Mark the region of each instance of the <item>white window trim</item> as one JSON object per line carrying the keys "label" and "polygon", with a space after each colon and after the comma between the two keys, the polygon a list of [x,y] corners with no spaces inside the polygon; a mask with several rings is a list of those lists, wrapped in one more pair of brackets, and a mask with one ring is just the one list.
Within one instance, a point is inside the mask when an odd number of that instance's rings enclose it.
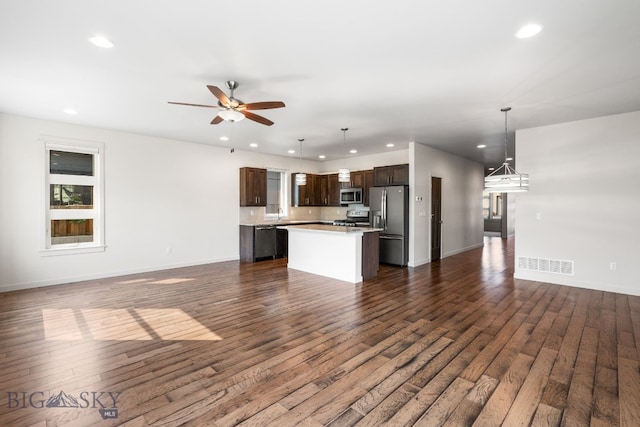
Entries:
{"label": "white window trim", "polygon": [[289,196],[290,192],[289,185],[290,176],[286,170],[277,168],[272,168],[266,167],[267,171],[279,172],[281,175],[281,187],[282,193],[281,204],[283,212],[279,214],[273,213],[264,213],[263,219],[273,220],[279,218],[287,218],[289,213],[288,207],[289,205]]}
{"label": "white window trim", "polygon": [[[104,252],[106,248],[105,244],[104,197],[104,143],[60,137],[42,136],[44,159],[44,181],[43,214],[42,243],[40,251],[40,256],[52,256],[99,252]],[[83,211],[67,211],[63,212],[50,208],[50,184],[69,183],[70,178],[73,184],[84,185],[93,185],[94,189],[93,199],[94,207],[91,212]],[[94,219],[94,233],[92,242],[51,245],[51,220],[60,219],[73,219],[73,216]],[[94,155],[94,177],[50,174],[50,150],[55,150],[90,154]]]}

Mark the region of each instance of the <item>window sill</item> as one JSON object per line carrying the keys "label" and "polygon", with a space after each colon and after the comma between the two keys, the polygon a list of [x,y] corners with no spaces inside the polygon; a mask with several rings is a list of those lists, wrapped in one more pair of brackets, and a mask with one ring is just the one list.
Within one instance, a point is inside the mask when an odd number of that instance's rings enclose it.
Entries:
{"label": "window sill", "polygon": [[102,245],[100,246],[74,247],[57,248],[45,249],[40,251],[40,256],[45,257],[54,256],[71,255],[89,253],[105,252],[106,246]]}

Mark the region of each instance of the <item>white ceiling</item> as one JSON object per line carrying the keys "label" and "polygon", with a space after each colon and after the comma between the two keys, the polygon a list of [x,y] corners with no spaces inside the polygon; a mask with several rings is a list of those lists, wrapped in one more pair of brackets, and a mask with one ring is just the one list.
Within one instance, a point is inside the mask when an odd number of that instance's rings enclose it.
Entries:
{"label": "white ceiling", "polygon": [[[491,165],[499,165],[504,159],[504,106],[511,106],[509,130],[640,110],[640,0],[539,0],[526,2],[509,0],[391,1],[349,0],[299,1],[289,0],[222,2],[207,0],[103,0],[21,0],[0,2],[0,111],[14,114],[241,149],[256,141],[260,152],[288,156],[287,149],[298,149],[298,138],[305,138],[302,157],[336,159],[345,155],[342,128],[347,126],[346,145],[362,155],[383,152],[391,141],[398,150],[414,141]],[[245,102],[283,100],[287,108],[256,112],[276,122],[271,128],[248,120],[212,126],[215,109],[170,105],[167,100],[211,105],[217,102],[205,85],[216,85],[228,93],[225,80],[239,81],[235,96]],[[524,40],[513,37],[519,27],[533,21],[545,26],[539,36]],[[108,37],[116,45],[111,49],[99,49],[87,41],[95,33]],[[62,112],[66,107],[79,111],[74,117]],[[481,143],[489,145],[484,151],[475,147]],[[232,138],[226,142],[218,140],[222,135]]]}

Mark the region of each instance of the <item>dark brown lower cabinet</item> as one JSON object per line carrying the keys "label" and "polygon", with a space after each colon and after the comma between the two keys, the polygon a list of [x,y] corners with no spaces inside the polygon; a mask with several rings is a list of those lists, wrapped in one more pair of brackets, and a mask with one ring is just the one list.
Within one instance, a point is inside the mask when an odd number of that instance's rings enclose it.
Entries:
{"label": "dark brown lower cabinet", "polygon": [[379,232],[369,232],[363,233],[362,242],[362,271],[363,281],[377,276],[379,265]]}
{"label": "dark brown lower cabinet", "polygon": [[276,232],[276,258],[282,258],[288,256],[288,232],[286,229],[282,229],[278,228]]}

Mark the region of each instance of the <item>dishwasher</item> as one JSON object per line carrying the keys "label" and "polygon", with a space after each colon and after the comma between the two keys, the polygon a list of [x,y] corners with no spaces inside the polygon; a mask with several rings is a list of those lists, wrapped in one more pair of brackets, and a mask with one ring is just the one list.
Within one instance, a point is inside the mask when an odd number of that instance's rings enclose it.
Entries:
{"label": "dishwasher", "polygon": [[254,232],[254,259],[268,257],[274,258],[276,255],[276,227],[271,225],[267,225],[263,226],[256,226]]}

